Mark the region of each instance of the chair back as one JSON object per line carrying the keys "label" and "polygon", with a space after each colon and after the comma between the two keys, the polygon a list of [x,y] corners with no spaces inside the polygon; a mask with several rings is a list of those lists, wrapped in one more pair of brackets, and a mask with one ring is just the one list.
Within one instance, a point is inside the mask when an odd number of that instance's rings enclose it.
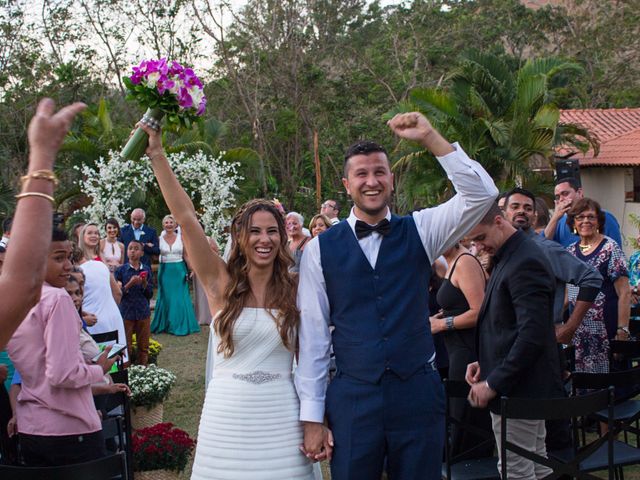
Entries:
{"label": "chair back", "polygon": [[6,466],[0,465],[0,477],[4,480],[112,480],[126,479],[125,455],[123,451],[100,459],[88,462],[70,465],[51,467],[32,467]]}
{"label": "chair back", "polygon": [[103,343],[107,343],[112,341],[119,342],[119,337],[117,329],[112,331],[105,332],[93,334],[91,336],[97,344]]}
{"label": "chair back", "polygon": [[[613,436],[609,433],[578,449],[578,422],[585,417],[601,410],[606,410],[608,414],[607,423],[611,432],[613,424],[614,387],[609,388],[584,395],[566,398],[548,399],[511,398],[501,397],[501,437],[500,448],[502,461],[501,470],[503,480],[508,480],[507,450],[517,455],[552,469],[554,474],[548,478],[559,478],[564,475],[578,479],[597,479],[597,477],[588,473],[581,463],[593,455],[606,443],[607,447],[607,466],[610,480],[614,479],[613,442]],[[571,419],[574,443],[573,453],[567,458],[551,455],[543,457],[508,440],[509,419],[538,420],[550,420]]]}
{"label": "chair back", "polygon": [[626,365],[630,367],[633,363],[637,364],[640,359],[640,341],[631,340],[627,341],[616,340],[614,339],[609,341],[609,364],[611,365],[622,362]]}
{"label": "chair back", "polygon": [[110,375],[114,383],[120,383],[128,385],[128,369],[123,369],[116,372],[110,372]]}
{"label": "chair back", "polygon": [[624,387],[640,383],[640,367],[615,372],[603,373],[575,372],[571,374],[572,386],[574,393],[579,389],[606,389],[611,386],[616,387]]}
{"label": "chair back", "polygon": [[[117,426],[122,430],[119,431],[120,445],[126,455],[126,462],[128,478],[133,478],[133,461],[132,438],[131,409],[129,397],[123,392],[118,392],[111,394],[98,396],[100,402],[108,412],[115,412],[115,417],[119,417]],[[128,370],[124,369],[110,374],[114,382],[128,384]],[[108,413],[109,417],[112,414]]]}
{"label": "chair back", "polygon": [[[473,459],[473,456],[485,451],[495,444],[495,438],[492,431],[483,429],[478,426],[456,418],[451,411],[451,402],[457,399],[467,399],[470,389],[466,382],[446,379],[444,383],[446,398],[445,409],[446,413],[445,418],[446,436],[445,441],[445,463],[443,471],[447,479],[465,478],[484,479],[499,479],[497,468],[497,458],[493,457]],[[469,448],[454,455],[452,449],[453,431],[455,427],[469,434],[473,434],[478,440],[473,447]],[[452,475],[452,469],[455,465],[456,473]]]}

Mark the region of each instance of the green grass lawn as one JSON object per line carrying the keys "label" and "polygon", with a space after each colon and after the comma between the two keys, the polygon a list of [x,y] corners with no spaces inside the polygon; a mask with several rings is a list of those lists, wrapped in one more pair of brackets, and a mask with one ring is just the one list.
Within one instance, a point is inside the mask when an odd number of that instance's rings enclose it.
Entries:
{"label": "green grass lawn", "polygon": [[[164,347],[158,359],[158,365],[171,371],[176,374],[177,382],[164,406],[164,421],[168,421],[185,430],[196,439],[204,396],[204,380],[209,328],[205,326],[200,333],[182,337],[178,337],[166,334],[153,335]],[[640,468],[634,466],[625,468],[625,480],[640,480]],[[190,479],[191,469],[190,463],[181,478]],[[323,464],[324,479],[330,479],[327,466]],[[602,478],[606,478],[606,472],[597,475]]]}
{"label": "green grass lawn", "polygon": [[[196,439],[205,392],[204,387],[204,379],[209,330],[206,326],[199,333],[181,337],[165,334],[153,335],[153,338],[160,342],[164,347],[158,358],[158,366],[165,368],[173,372],[177,378],[176,384],[164,406],[164,421],[171,422],[178,427],[187,431],[191,437]],[[191,473],[191,462],[181,477],[188,479]]]}

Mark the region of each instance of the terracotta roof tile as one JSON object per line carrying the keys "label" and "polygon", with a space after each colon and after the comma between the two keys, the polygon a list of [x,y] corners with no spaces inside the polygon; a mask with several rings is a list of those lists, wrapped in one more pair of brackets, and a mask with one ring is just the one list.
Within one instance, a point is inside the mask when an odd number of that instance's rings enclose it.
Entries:
{"label": "terracotta roof tile", "polygon": [[[640,166],[640,108],[627,108],[623,109],[561,110],[561,122],[578,124],[589,129],[600,141],[600,153],[596,158],[591,150],[585,155],[579,153],[572,156],[579,160],[580,166]],[[563,153],[568,152],[563,147]]]}

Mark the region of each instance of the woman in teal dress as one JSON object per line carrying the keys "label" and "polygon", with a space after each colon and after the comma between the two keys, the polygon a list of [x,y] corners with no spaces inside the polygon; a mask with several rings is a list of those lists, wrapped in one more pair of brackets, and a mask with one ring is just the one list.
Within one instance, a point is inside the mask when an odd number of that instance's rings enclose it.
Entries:
{"label": "woman in teal dress", "polygon": [[164,234],[160,238],[159,242],[160,250],[160,264],[158,276],[158,292],[151,329],[151,333],[169,333],[175,335],[186,335],[200,331],[189,292],[188,281],[189,272],[184,257],[184,250],[181,236],[175,232],[176,225],[175,221],[171,215],[167,215],[163,219]]}

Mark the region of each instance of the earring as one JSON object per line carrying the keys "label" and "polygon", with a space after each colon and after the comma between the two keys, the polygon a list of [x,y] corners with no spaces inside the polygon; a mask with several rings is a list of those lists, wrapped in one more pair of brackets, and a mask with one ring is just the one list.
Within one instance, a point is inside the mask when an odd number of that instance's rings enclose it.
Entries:
{"label": "earring", "polygon": [[577,230],[574,226],[573,230],[573,234],[576,235],[578,234]]}

